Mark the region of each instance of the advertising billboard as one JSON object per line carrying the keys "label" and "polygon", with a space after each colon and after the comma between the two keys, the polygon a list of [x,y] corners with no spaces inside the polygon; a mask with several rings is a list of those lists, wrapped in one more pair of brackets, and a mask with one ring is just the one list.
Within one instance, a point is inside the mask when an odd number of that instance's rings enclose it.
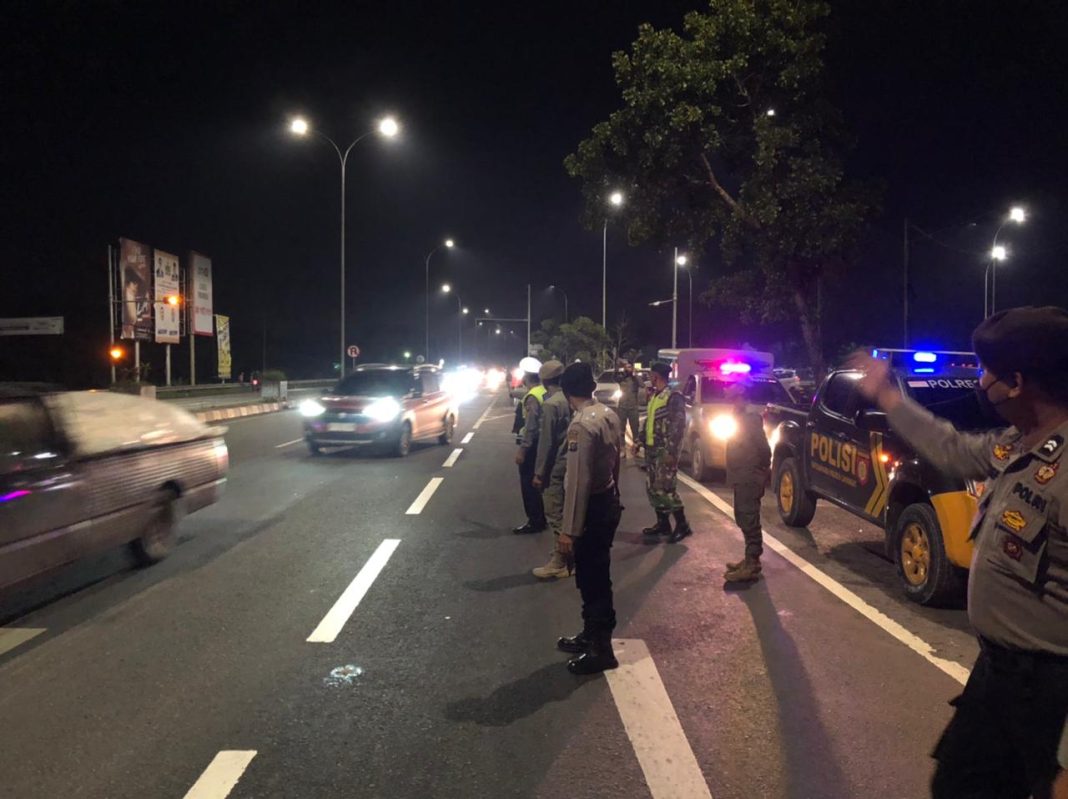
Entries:
{"label": "advertising billboard", "polygon": [[154,334],[152,284],[151,249],[146,245],[127,239],[120,239],[119,262],[119,301],[121,309],[121,326],[120,337],[125,339],[152,340]]}
{"label": "advertising billboard", "polygon": [[179,261],[177,256],[157,249],[154,253],[154,283],[155,339],[157,343],[175,344],[180,342],[180,316],[181,312],[180,295]]}
{"label": "advertising billboard", "polygon": [[195,335],[210,336],[214,335],[213,320],[212,273],[212,264],[211,259],[197,252],[191,252],[189,259],[190,281],[189,300],[191,304],[191,333]]}
{"label": "advertising billboard", "polygon": [[232,372],[232,364],[230,330],[230,321],[229,316],[215,315],[215,320],[218,356],[218,377],[230,380]]}

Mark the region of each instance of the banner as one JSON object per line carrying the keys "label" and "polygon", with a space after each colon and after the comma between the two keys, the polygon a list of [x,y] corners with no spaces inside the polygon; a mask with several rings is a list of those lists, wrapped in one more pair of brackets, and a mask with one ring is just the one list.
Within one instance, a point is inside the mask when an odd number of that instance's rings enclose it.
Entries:
{"label": "banner", "polygon": [[218,377],[225,379],[230,379],[232,374],[232,365],[230,331],[230,321],[229,316],[215,315],[215,320],[218,356]]}
{"label": "banner", "polygon": [[62,335],[64,331],[64,317],[27,317],[25,318],[0,318],[0,336],[33,335]]}
{"label": "banner", "polygon": [[213,324],[212,263],[210,258],[195,252],[191,252],[189,258],[190,281],[191,323],[191,334],[209,336],[214,335]]}
{"label": "banner", "polygon": [[[179,262],[177,256],[157,249],[154,254],[155,339],[157,343],[175,344],[180,342],[180,317],[181,311],[180,294]],[[169,304],[167,298],[178,298],[178,304]]]}
{"label": "banner", "polygon": [[121,339],[152,340],[154,331],[153,318],[151,255],[150,247],[128,239],[120,239],[119,270],[119,300],[121,308]]}

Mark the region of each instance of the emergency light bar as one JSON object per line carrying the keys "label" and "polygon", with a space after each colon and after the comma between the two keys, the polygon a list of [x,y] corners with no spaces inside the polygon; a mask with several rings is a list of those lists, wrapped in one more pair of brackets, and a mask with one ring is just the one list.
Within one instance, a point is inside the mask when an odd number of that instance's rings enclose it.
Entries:
{"label": "emergency light bar", "polygon": [[752,371],[752,367],[749,363],[731,362],[730,361],[721,364],[719,368],[720,372],[725,375],[736,374],[748,374]]}

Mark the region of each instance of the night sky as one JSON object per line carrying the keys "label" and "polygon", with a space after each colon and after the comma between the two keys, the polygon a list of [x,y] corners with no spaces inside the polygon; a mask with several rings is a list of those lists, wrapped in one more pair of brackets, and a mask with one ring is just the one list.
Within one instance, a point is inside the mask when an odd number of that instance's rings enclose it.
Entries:
{"label": "night sky", "polygon": [[[454,356],[457,305],[435,289],[450,281],[471,309],[522,317],[527,282],[534,284],[535,318],[562,313],[562,299],[546,290],[553,283],[568,291],[571,315],[600,316],[601,236],[580,227],[581,196],[561,161],[618,103],[609,54],[630,44],[641,21],[679,28],[684,11],[706,7],[702,2],[572,2],[535,3],[5,3],[0,48],[6,114],[0,144],[4,185],[0,316],[64,315],[68,323],[65,342],[0,337],[0,379],[49,377],[82,386],[106,379],[106,247],[122,235],[184,256],[192,248],[214,259],[216,312],[232,316],[235,373],[260,368],[264,329],[268,363],[298,378],[329,374],[337,350],[339,169],[336,155],[324,142],[287,135],[286,119],[300,112],[343,145],[368,130],[382,113],[395,113],[404,129],[396,141],[364,140],[350,156],[348,202],[349,339],[376,361],[422,350],[424,256],[448,234],[460,245],[432,260],[431,356]],[[913,338],[960,348],[982,312],[982,270],[998,215],[1021,202],[1032,214],[1026,226],[1003,234],[1012,254],[999,280],[999,304],[1068,303],[1064,264],[1068,251],[1068,117],[1068,9],[1058,2],[856,0],[834,3],[828,84],[857,140],[850,168],[884,185],[884,202],[866,237],[856,268],[828,291],[825,330],[829,353],[853,341],[900,345],[902,226],[906,216],[938,241],[913,233]],[[671,254],[627,246],[619,227],[609,229],[609,322],[627,312],[636,346],[670,344],[670,309],[645,306],[671,294]],[[695,344],[769,343],[796,336],[789,330],[748,328],[695,304]],[[521,356],[525,327],[516,322],[509,349],[493,354],[502,363]],[[701,254],[695,287],[699,291],[720,260],[716,251]],[[685,344],[687,303],[683,288],[679,335]],[[211,342],[202,339],[198,354],[207,369]],[[187,376],[183,343],[175,375]],[[473,349],[476,335],[469,321],[464,348]]]}

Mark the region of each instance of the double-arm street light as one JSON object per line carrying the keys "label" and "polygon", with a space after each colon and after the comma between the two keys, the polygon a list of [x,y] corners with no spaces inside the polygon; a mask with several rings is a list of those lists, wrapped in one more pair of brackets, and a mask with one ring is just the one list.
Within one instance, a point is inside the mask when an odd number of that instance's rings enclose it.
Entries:
{"label": "double-arm street light", "polygon": [[429,269],[430,261],[433,255],[443,248],[450,249],[454,248],[456,242],[451,238],[447,238],[428,253],[425,259],[425,342],[424,357],[429,361],[430,357],[429,348],[429,309],[430,301],[429,278]]}
{"label": "double-arm street light", "polygon": [[399,133],[399,125],[391,115],[380,119],[373,128],[354,139],[344,150],[331,138],[312,126],[305,118],[297,116],[291,119],[289,129],[292,134],[302,137],[311,133],[329,143],[334,149],[339,159],[341,183],[340,228],[340,329],[339,374],[343,377],[346,354],[345,281],[345,247],[346,239],[345,192],[347,159],[354,146],[369,136],[376,133],[390,140]]}
{"label": "double-arm street light", "polygon": [[[608,215],[606,212],[603,231],[603,259],[602,304],[602,326],[607,330],[607,317],[606,313],[607,303],[606,299],[607,295],[607,241]],[[608,197],[608,201],[609,209],[620,208],[624,203],[625,198],[621,191],[615,190]]]}
{"label": "double-arm street light", "polygon": [[996,313],[996,267],[998,262],[1006,260],[1008,253],[1006,248],[998,243],[999,236],[1003,228],[1010,222],[1021,224],[1026,221],[1026,211],[1017,205],[1003,218],[995,233],[992,246],[989,255],[990,259],[987,265],[984,276],[984,319]]}
{"label": "double-arm street light", "polygon": [[[469,312],[469,308],[464,306],[458,293],[452,292],[452,286],[447,283],[442,285],[441,291],[446,294],[452,293],[457,300],[458,318],[458,351],[457,366],[462,362],[462,341],[463,319]],[[486,312],[488,315],[488,308]]]}

